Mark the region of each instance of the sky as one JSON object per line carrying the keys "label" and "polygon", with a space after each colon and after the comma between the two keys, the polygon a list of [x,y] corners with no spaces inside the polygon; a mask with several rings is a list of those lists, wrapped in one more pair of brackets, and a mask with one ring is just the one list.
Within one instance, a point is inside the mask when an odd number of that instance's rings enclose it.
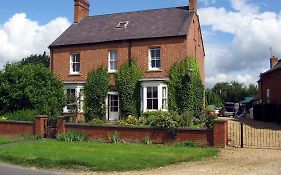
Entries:
{"label": "sky", "polygon": [[[277,57],[281,58],[281,0],[198,0],[199,6],[198,12],[200,19],[202,32],[206,55],[205,58],[205,80],[206,86],[210,88],[218,82],[233,81],[238,81],[247,85],[251,83],[255,84],[259,78],[259,74],[269,69],[269,59],[271,55],[270,49],[272,46],[272,54]],[[42,54],[44,51],[49,52],[48,47],[58,36],[70,26],[73,21],[74,0],[50,0],[46,1],[30,0],[0,0],[0,70],[8,62],[16,61],[32,54]],[[133,11],[171,7],[184,6],[188,5],[188,0],[90,0],[90,15],[97,15]]]}

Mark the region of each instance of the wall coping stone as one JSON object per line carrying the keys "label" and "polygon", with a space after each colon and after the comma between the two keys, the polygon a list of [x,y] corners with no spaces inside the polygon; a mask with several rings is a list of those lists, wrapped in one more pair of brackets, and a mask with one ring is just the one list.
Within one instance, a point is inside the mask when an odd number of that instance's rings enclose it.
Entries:
{"label": "wall coping stone", "polygon": [[0,123],[9,123],[22,124],[34,124],[34,122],[28,121],[22,121],[8,120],[0,120]]}

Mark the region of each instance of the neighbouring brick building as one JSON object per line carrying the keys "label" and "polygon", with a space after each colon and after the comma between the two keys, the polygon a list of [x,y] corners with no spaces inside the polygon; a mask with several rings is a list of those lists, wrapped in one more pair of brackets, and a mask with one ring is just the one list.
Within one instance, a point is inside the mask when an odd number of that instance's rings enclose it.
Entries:
{"label": "neighbouring brick building", "polygon": [[281,85],[280,87],[281,79],[281,60],[278,60],[278,58],[274,56],[271,58],[270,59],[270,69],[265,72],[260,74],[260,78],[258,82],[258,90],[259,94],[258,95],[258,99],[263,103],[281,104]]}
{"label": "neighbouring brick building", "polygon": [[[197,0],[189,0],[189,6],[158,9],[94,16],[89,16],[89,4],[88,0],[74,0],[74,23],[59,37],[50,45],[51,57],[51,70],[63,80],[66,92],[78,96],[84,99],[80,95],[89,72],[101,66],[107,68],[111,76],[111,86],[106,100],[107,110],[107,120],[114,120],[119,119],[120,114],[118,93],[115,83],[114,75],[118,70],[121,64],[128,62],[129,59],[134,58],[138,66],[145,72],[144,77],[140,80],[142,91],[141,112],[152,110],[167,110],[168,105],[167,101],[168,89],[165,82],[168,78],[169,70],[172,65],[188,57],[192,57],[196,58],[200,66],[201,74],[201,78],[204,84],[204,57],[205,55],[199,20],[197,13]],[[84,113],[82,104],[79,108],[79,112]],[[64,113],[69,113],[68,109],[65,106]]]}

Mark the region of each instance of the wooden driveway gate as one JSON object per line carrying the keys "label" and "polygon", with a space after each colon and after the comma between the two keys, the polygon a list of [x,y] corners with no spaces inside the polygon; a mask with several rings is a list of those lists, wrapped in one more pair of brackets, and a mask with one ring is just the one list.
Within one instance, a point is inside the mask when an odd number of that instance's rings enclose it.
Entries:
{"label": "wooden driveway gate", "polygon": [[240,148],[246,147],[251,148],[270,148],[281,149],[281,129],[278,125],[272,124],[253,121],[248,120],[244,121],[235,121],[229,120],[228,123],[228,146]]}

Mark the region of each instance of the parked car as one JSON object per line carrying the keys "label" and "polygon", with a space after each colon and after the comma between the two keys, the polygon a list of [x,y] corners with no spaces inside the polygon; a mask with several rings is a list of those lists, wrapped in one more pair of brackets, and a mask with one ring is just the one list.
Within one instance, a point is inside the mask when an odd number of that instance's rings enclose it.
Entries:
{"label": "parked car", "polygon": [[229,117],[233,116],[234,118],[235,114],[235,103],[233,102],[226,102],[225,101],[224,106],[220,111],[219,114],[220,116]]}

